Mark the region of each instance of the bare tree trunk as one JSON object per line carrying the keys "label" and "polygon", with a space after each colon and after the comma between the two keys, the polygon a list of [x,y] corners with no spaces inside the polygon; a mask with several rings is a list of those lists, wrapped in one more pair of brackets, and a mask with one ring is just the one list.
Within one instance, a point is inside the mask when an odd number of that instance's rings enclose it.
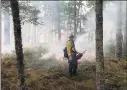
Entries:
{"label": "bare tree trunk", "polygon": [[36,40],[34,40],[37,45],[37,27],[38,26],[34,25],[35,30],[34,28],[35,32],[34,33],[34,39]]}
{"label": "bare tree trunk", "polygon": [[32,25],[32,38],[31,36],[32,40],[32,44],[36,44],[36,27],[33,23]]}
{"label": "bare tree trunk", "polygon": [[69,29],[71,32],[71,22],[70,24],[71,21],[70,16],[70,12],[69,14]]}
{"label": "bare tree trunk", "polygon": [[57,26],[58,30],[58,40],[61,41],[61,30],[60,23],[61,23],[60,19],[60,15],[59,11],[60,13],[59,9],[60,5],[59,7],[59,0],[57,4],[58,16],[58,24],[57,22],[58,28]]}
{"label": "bare tree trunk", "polygon": [[88,37],[88,43],[90,43],[90,32],[87,34],[89,34]]}
{"label": "bare tree trunk", "polygon": [[82,25],[81,20],[81,16],[80,19],[80,33],[81,31],[81,27],[82,29],[81,23]]}
{"label": "bare tree trunk", "polygon": [[74,1],[74,34],[76,37],[77,30],[76,17],[76,1]]}
{"label": "bare tree trunk", "polygon": [[29,28],[28,39],[28,44],[31,44],[31,24],[29,24]]}
{"label": "bare tree trunk", "polygon": [[[71,18],[70,20],[71,16],[70,11],[68,17],[68,21],[69,27],[68,25],[69,31],[71,31]],[[70,10],[71,6],[70,8],[70,2],[68,4]]]}
{"label": "bare tree trunk", "polygon": [[79,27],[79,23],[80,25],[79,20],[79,16],[80,6],[79,2],[81,1],[78,1],[78,6],[77,4],[78,7],[76,11],[77,13],[76,18],[77,16],[76,21],[77,28],[76,28],[78,31]]}
{"label": "bare tree trunk", "polygon": [[33,44],[36,44],[36,27],[33,23],[32,27],[33,25],[33,35],[32,33],[33,37],[32,35],[33,40]]}
{"label": "bare tree trunk", "polygon": [[24,82],[25,84],[24,72],[24,68],[23,57],[24,59],[23,55],[22,42],[21,31],[21,27],[19,13],[19,9],[17,0],[12,0],[10,1],[11,5],[13,20],[14,30],[15,44],[15,48],[17,59],[17,65],[19,77],[20,83],[20,90],[25,90],[25,85]]}
{"label": "bare tree trunk", "polygon": [[[81,23],[82,25],[81,13],[80,14],[80,33],[81,31],[81,27],[82,29]],[[82,10],[82,3],[80,7]]]}
{"label": "bare tree trunk", "polygon": [[53,17],[52,19],[51,29],[52,41],[53,43]]}
{"label": "bare tree trunk", "polygon": [[38,38],[39,33],[38,35],[38,33],[39,29],[38,31],[38,26],[36,26],[36,43],[38,44],[39,43]]}
{"label": "bare tree trunk", "polygon": [[44,30],[44,37],[45,35],[44,39],[44,43],[48,42],[46,40],[46,30]]}
{"label": "bare tree trunk", "polygon": [[96,0],[96,5],[95,9],[96,13],[96,80],[97,90],[104,90],[104,63],[103,48],[103,0]]}
{"label": "bare tree trunk", "polygon": [[126,3],[126,25],[125,23],[126,27],[124,35],[125,33],[124,37],[125,35],[125,39],[124,50],[124,56],[126,56],[127,58],[127,0]]}
{"label": "bare tree trunk", "polygon": [[27,42],[29,45],[29,40],[30,28],[30,24],[27,25],[29,26],[28,31]]}
{"label": "bare tree trunk", "polygon": [[58,39],[60,42],[61,38],[61,34],[60,23],[60,18],[58,18]]}
{"label": "bare tree trunk", "polygon": [[[1,53],[2,41],[2,14],[0,14],[0,28],[1,26],[0,33],[0,60],[2,55]],[[1,7],[1,0],[0,2],[0,9]],[[0,87],[1,89],[1,84],[2,84],[0,81]],[[0,72],[1,72],[1,68],[0,67]],[[0,73],[0,78],[1,76],[1,75]],[[1,64],[1,59],[0,62]],[[0,11],[1,13],[1,9]]]}
{"label": "bare tree trunk", "polygon": [[34,42],[36,45],[36,26],[34,24]]}
{"label": "bare tree trunk", "polygon": [[121,2],[119,0],[117,3],[119,7],[118,8],[118,12],[117,10],[118,16],[117,24],[118,28],[117,26],[116,37],[116,56],[117,58],[121,58],[122,56],[122,38],[123,40],[122,31],[122,22],[121,17],[122,13],[121,15],[122,11],[121,13],[122,9]]}

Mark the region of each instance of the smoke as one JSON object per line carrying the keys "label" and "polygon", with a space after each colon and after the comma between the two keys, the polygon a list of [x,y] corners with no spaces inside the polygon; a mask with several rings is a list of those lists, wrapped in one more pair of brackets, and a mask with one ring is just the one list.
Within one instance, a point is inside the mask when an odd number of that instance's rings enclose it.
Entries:
{"label": "smoke", "polygon": [[63,57],[63,53],[64,45],[58,42],[56,43],[51,42],[53,43],[51,43],[47,44],[46,48],[48,49],[48,53],[44,54],[46,55],[41,55],[44,56],[40,58],[42,59],[47,59],[53,57],[54,57],[58,60],[61,60]]}
{"label": "smoke", "polygon": [[[107,46],[111,44],[114,44],[115,46],[116,40],[116,34],[117,26],[116,21],[117,23],[117,16],[118,18],[117,13],[118,5],[114,2],[110,2],[112,3],[108,3],[106,7],[104,8],[103,13],[103,37],[104,53],[108,53],[109,51],[107,50],[109,50]],[[93,32],[92,35],[93,36],[90,36],[91,39],[88,38],[90,33],[88,33],[81,35],[77,36],[76,45],[77,50],[79,50],[79,52],[84,52],[82,51],[87,50],[83,58],[81,59],[84,60],[91,60],[95,59],[95,33],[96,26],[94,25],[96,25],[95,18],[95,12],[94,10],[88,15],[87,19],[88,17],[88,19],[86,23],[85,29],[86,33],[88,31]]]}
{"label": "smoke", "polygon": [[[95,58],[95,31],[96,27],[95,24],[96,26],[95,17],[95,12],[93,8],[93,11],[88,15],[85,27],[83,27],[86,32],[85,34],[79,35],[77,37],[75,43],[77,51],[82,52],[86,50],[87,50],[83,57],[82,56],[82,60],[94,60]],[[110,43],[114,43],[114,45],[116,41],[115,40],[117,25],[116,27],[117,17],[117,9],[118,7],[116,3],[114,2],[110,2],[112,3],[108,3],[106,7],[104,8],[103,13],[104,18],[103,19],[103,27],[104,33],[103,31],[104,39],[103,38],[104,46],[104,53],[108,52],[107,45],[112,44]],[[40,60],[45,59],[47,59],[51,57],[55,57],[58,60],[62,60],[63,58],[63,50],[65,46],[67,39],[67,37],[64,32],[64,36],[65,34],[64,38],[62,35],[62,40],[64,41],[59,42],[58,40],[56,43],[56,40],[58,36],[55,36],[55,38],[52,37],[52,32],[48,32],[47,30],[48,36],[45,35],[43,31],[43,34],[40,36],[43,36],[43,38],[41,37],[39,38],[41,42],[44,41],[48,44],[45,45],[41,44],[37,44],[44,47],[48,49],[49,52],[41,57]],[[49,29],[49,31],[51,31],[50,28],[51,30],[50,26],[48,26],[44,29]],[[23,44],[24,48],[26,45],[27,44]],[[23,32],[26,30],[22,30]],[[25,35],[21,36],[24,37],[24,36]],[[25,40],[25,38],[22,39]],[[33,43],[32,47],[34,45]],[[90,30],[90,34],[89,32]]]}

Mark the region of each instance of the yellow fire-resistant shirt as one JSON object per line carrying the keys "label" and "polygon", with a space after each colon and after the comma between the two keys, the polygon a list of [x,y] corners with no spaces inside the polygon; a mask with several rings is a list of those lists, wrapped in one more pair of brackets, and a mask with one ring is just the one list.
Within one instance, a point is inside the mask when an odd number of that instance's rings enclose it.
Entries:
{"label": "yellow fire-resistant shirt", "polygon": [[68,56],[70,56],[72,52],[78,53],[77,52],[74,46],[73,46],[71,41],[69,39],[66,43],[67,51]]}

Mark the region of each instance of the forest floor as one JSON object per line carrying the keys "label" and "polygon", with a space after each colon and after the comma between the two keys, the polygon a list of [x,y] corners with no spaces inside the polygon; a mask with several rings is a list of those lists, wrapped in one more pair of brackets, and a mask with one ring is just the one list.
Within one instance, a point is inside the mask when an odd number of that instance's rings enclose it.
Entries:
{"label": "forest floor", "polygon": [[[94,62],[87,61],[83,61],[79,64],[78,69],[78,75],[73,77],[70,77],[68,74],[68,65],[67,61],[58,61],[52,58],[48,60],[42,60],[38,62],[30,61],[27,62],[25,61],[31,58],[27,58],[33,55],[29,52],[29,55],[27,51],[27,53],[24,53],[25,65],[25,78],[26,90],[96,90],[96,63]],[[105,90],[127,90],[127,85],[126,87],[127,81],[127,61],[125,60],[120,60],[120,61],[113,59],[106,59],[105,62],[105,74],[104,72],[105,78]],[[18,75],[16,66],[16,62],[15,55],[4,55],[2,59],[2,73],[1,71],[2,77],[1,81],[2,83],[2,90],[18,90]]]}

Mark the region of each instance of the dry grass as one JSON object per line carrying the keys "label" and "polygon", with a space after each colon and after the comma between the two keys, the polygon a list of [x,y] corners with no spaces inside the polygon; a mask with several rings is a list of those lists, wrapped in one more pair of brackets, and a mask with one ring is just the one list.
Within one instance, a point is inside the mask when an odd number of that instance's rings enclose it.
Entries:
{"label": "dry grass", "polygon": [[[75,77],[71,77],[68,75],[67,68],[64,66],[59,65],[57,66],[56,66],[46,70],[47,69],[29,69],[31,68],[25,69],[26,83],[25,81],[26,85],[26,86],[28,90],[73,90],[71,89],[76,90],[85,90],[83,89],[90,90],[96,90],[94,89],[95,87],[95,82],[94,78],[89,78],[92,77],[86,74],[81,71],[79,71],[79,75]],[[15,64],[14,65],[12,61],[11,65],[9,60],[8,63],[6,63],[2,64],[2,90],[18,90],[18,80],[17,76],[18,77]]]}
{"label": "dry grass", "polygon": [[[79,63],[78,71],[78,75],[74,77],[70,77],[68,74],[68,66],[67,61],[56,61],[55,59],[51,58],[50,58],[47,60],[42,60],[33,64],[32,59],[31,57],[31,63],[29,63],[34,65],[29,65],[29,67],[26,66],[25,71],[25,78],[26,90],[96,90],[95,78],[96,64],[95,62],[83,61],[80,65]],[[110,60],[105,60],[105,89],[108,90],[127,90],[126,85],[127,65],[127,61],[123,60],[119,61],[114,59],[108,59]],[[16,62],[14,54],[10,55],[5,55],[2,60],[2,90],[18,90],[18,76],[16,66]],[[25,63],[27,66],[29,62],[27,61],[30,57],[31,54],[34,55],[33,53],[28,53],[30,54],[25,55]],[[36,55],[32,57],[35,58],[36,58],[37,55]],[[13,59],[15,60],[12,60]]]}

